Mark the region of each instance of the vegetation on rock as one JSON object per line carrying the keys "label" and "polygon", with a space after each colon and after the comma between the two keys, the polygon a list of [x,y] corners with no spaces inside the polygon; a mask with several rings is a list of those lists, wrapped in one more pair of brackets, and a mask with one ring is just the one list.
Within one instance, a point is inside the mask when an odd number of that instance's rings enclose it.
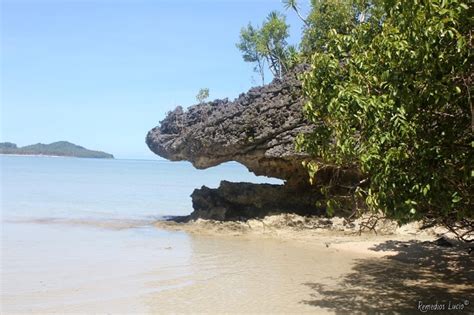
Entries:
{"label": "vegetation on rock", "polygon": [[199,103],[203,103],[205,100],[209,98],[209,88],[201,88],[196,96],[196,98]]}
{"label": "vegetation on rock", "polygon": [[264,78],[265,64],[267,64],[274,77],[282,78],[292,65],[292,58],[296,51],[295,47],[288,45],[286,41],[289,35],[288,31],[289,26],[286,22],[285,16],[275,11],[271,11],[260,28],[252,26],[250,23],[241,29],[239,42],[236,46],[242,52],[244,61],[255,63],[254,71],[259,74],[264,85]]}
{"label": "vegetation on rock", "polygon": [[[314,209],[321,210],[324,206],[329,214],[352,214],[368,211],[379,212],[401,223],[421,219],[444,223],[460,234],[460,238],[472,240],[474,228],[474,171],[473,105],[471,100],[472,68],[472,11],[466,0],[409,0],[405,1],[381,0],[326,0],[312,1],[312,9],[307,17],[303,17],[295,0],[286,0],[285,7],[295,11],[304,22],[304,33],[299,49],[287,47],[288,28],[282,15],[271,13],[260,29],[249,24],[241,30],[239,47],[246,62],[254,62],[263,82],[264,66],[268,65],[277,79],[268,85],[250,90],[232,102],[219,100],[191,107],[185,112],[179,107],[147,135],[147,144],[155,153],[172,160],[190,160],[197,168],[206,168],[231,160],[245,164],[253,173],[284,179],[286,188],[299,197],[312,192],[327,203],[316,204]],[[217,190],[196,192],[195,215],[201,217],[215,213],[214,209],[226,209],[227,198],[214,198],[233,194],[223,194],[224,185]],[[266,209],[249,206],[245,215],[250,216]],[[302,64],[289,71],[296,62]],[[237,195],[241,187],[234,186]]]}
{"label": "vegetation on rock", "polygon": [[328,198],[328,210],[344,206],[343,197],[348,197],[352,201],[362,199],[369,210],[380,211],[402,223],[418,219],[434,219],[453,226],[461,222],[472,232],[474,213],[473,165],[474,161],[473,136],[474,128],[471,96],[472,70],[472,11],[465,0],[432,0],[424,1],[411,0],[407,1],[356,2],[346,1],[314,1],[302,46],[312,69],[303,76],[303,88],[307,102],[304,107],[305,116],[317,127],[313,133],[300,136],[297,142],[299,148],[312,154],[314,160],[306,164],[312,175],[329,164],[343,169],[357,167],[365,178],[349,189],[351,196],[336,196],[331,194],[338,181],[332,181],[332,186],[322,187]]}

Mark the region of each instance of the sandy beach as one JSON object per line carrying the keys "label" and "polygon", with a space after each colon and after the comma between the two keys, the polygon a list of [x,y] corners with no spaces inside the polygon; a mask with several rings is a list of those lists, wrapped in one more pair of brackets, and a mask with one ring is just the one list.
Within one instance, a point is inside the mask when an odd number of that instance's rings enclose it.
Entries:
{"label": "sandy beach", "polygon": [[[452,241],[452,247],[439,246],[434,241],[445,231],[439,227],[420,231],[417,222],[400,228],[388,221],[381,223],[376,233],[370,232],[358,233],[358,222],[348,224],[342,219],[307,218],[294,215],[279,215],[245,222],[223,222],[200,220],[184,223],[160,221],[154,223],[105,221],[42,221],[10,223],[3,232],[11,239],[3,245],[2,252],[8,259],[4,260],[2,278],[2,314],[155,314],[162,313],[185,314],[189,313],[264,314],[408,314],[419,313],[422,307],[463,307],[458,313],[472,313],[473,279],[472,256],[465,245]],[[39,237],[33,248],[25,249],[21,246],[27,233],[34,233]],[[9,227],[15,228],[16,233],[9,233]]]}
{"label": "sandy beach", "polygon": [[450,239],[451,247],[436,245],[436,239],[447,232],[439,227],[419,231],[420,223],[414,223],[400,227],[389,221],[382,222],[376,230],[377,234],[371,231],[358,234],[358,221],[352,226],[345,225],[342,219],[307,218],[294,215],[279,215],[245,222],[220,222],[199,220],[188,223],[158,222],[157,227],[166,229],[186,231],[204,243],[210,242],[213,252],[219,253],[219,244],[227,244],[226,248],[232,248],[231,244],[239,244],[239,250],[233,250],[226,259],[220,260],[221,268],[228,268],[229,272],[219,277],[198,282],[180,289],[180,294],[173,293],[157,295],[152,303],[155,308],[163,307],[176,300],[176,296],[181,296],[185,299],[174,310],[186,312],[191,306],[195,312],[266,313],[360,314],[411,314],[433,305],[446,308],[458,306],[458,311],[469,314],[473,312],[472,304],[474,275],[472,258],[466,245]]}

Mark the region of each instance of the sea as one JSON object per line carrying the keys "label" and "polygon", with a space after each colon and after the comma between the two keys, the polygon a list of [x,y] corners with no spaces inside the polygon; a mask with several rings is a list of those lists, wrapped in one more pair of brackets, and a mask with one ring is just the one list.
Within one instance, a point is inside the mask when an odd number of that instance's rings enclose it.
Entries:
{"label": "sea", "polygon": [[[112,160],[33,156],[4,156],[0,157],[0,237],[0,314],[308,314],[325,314],[378,313],[378,307],[387,310],[403,307],[399,313],[413,313],[419,303],[414,301],[424,296],[432,298],[434,293],[446,298],[447,289],[463,293],[468,291],[465,283],[461,283],[450,272],[441,277],[438,268],[432,264],[421,273],[406,273],[413,263],[379,258],[389,252],[376,253],[364,248],[374,245],[374,238],[367,236],[357,239],[310,230],[279,228],[256,221],[249,223],[247,233],[237,233],[231,223],[227,229],[214,222],[212,231],[205,230],[210,224],[196,224],[187,229],[158,228],[156,221],[171,216],[190,214],[192,210],[190,194],[200,186],[217,187],[222,179],[237,182],[280,183],[279,180],[255,176],[240,164],[229,163],[205,170],[197,170],[190,163],[155,160]],[[405,275],[409,282],[387,276],[387,269],[393,274]],[[417,252],[415,261],[422,255],[429,256],[431,252]],[[460,301],[469,297],[467,293],[454,300]],[[420,285],[434,280],[435,286]],[[381,236],[378,242],[387,239]]]}
{"label": "sea", "polygon": [[7,222],[35,221],[60,221],[64,222],[81,220],[106,224],[109,221],[113,222],[118,221],[142,224],[167,216],[186,215],[192,211],[192,204],[190,196],[193,190],[204,185],[213,188],[218,187],[221,180],[227,180],[236,182],[271,183],[281,183],[280,180],[264,177],[257,177],[240,164],[232,162],[204,170],[195,169],[189,162],[174,162],[163,160],[88,159],[82,158],[36,156],[18,156],[0,155],[1,199],[2,219]]}
{"label": "sea", "polygon": [[0,314],[154,314],[161,313],[271,311],[293,311],[305,306],[296,300],[291,304],[286,300],[294,297],[287,292],[299,292],[305,279],[295,282],[297,275],[307,275],[310,271],[302,273],[301,263],[308,259],[306,266],[312,266],[314,274],[320,273],[306,249],[299,249],[277,242],[260,240],[254,241],[194,235],[184,232],[158,229],[153,223],[168,216],[185,215],[192,211],[191,193],[202,186],[217,187],[221,181],[264,183],[281,183],[276,179],[255,176],[239,163],[228,163],[205,170],[197,170],[190,163],[155,160],[87,159],[60,157],[1,155],[0,159],[1,195],[1,293]]}

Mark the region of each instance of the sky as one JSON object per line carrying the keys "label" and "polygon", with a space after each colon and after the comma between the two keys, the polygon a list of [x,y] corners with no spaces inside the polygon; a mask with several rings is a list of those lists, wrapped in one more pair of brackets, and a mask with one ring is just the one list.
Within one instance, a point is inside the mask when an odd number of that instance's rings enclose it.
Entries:
{"label": "sky", "polygon": [[249,23],[260,24],[271,10],[278,10],[286,14],[290,29],[289,44],[297,44],[301,35],[302,23],[293,12],[286,11],[279,0],[242,0],[238,1],[200,0],[1,0],[0,96],[1,104],[0,119],[1,123],[0,142],[14,142],[20,146],[37,143],[47,143],[64,140],[92,149],[106,151],[120,158],[152,159],[157,158],[145,145],[145,134],[163,119],[169,111],[180,105],[185,108],[196,103],[196,95],[200,88],[210,88],[210,99],[227,97],[233,99],[253,86],[260,83],[258,75],[252,71],[252,65],[244,62],[236,45],[241,27]]}

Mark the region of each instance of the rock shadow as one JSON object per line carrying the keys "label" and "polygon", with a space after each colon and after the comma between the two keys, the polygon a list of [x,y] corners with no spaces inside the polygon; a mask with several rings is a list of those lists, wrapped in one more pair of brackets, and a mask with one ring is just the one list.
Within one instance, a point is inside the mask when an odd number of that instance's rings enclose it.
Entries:
{"label": "rock shadow", "polygon": [[[474,314],[474,272],[473,255],[468,253],[467,249],[458,245],[451,248],[440,247],[428,242],[410,241],[406,242],[394,241],[386,241],[370,249],[376,251],[396,251],[395,255],[382,258],[372,258],[356,260],[351,272],[341,277],[335,285],[308,282],[303,284],[314,290],[310,299],[303,300],[302,303],[332,311],[338,314],[449,314]],[[419,308],[423,305],[434,305],[445,310],[421,312]]]}

